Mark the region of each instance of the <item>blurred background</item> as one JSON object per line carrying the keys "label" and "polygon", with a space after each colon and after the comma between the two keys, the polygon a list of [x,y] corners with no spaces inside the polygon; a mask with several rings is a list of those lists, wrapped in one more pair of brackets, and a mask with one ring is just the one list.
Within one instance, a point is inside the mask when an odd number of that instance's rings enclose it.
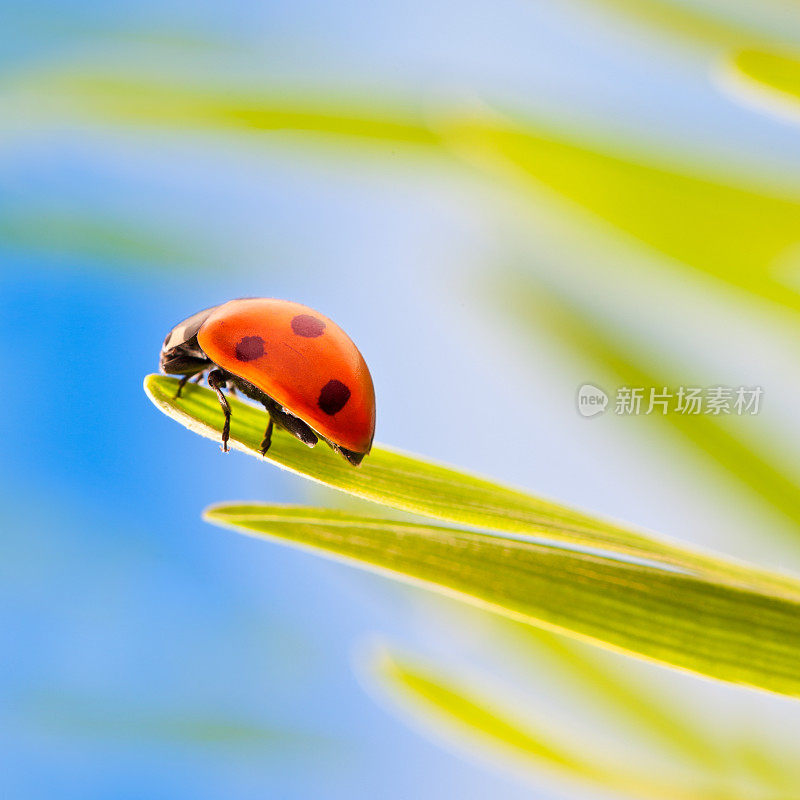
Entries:
{"label": "blurred background", "polygon": [[[703,681],[529,630],[307,555],[204,525],[201,508],[223,499],[338,504],[343,500],[266,464],[220,450],[156,412],[140,388],[170,327],[195,311],[240,296],[274,296],[306,303],[336,320],[357,342],[372,370],[378,401],[378,441],[487,475],[578,507],[777,569],[800,570],[800,484],[797,343],[800,302],[800,63],[800,9],[784,0],[544,0],[367,2],[6,3],[0,33],[0,322],[6,374],[0,490],[3,500],[0,624],[0,792],[7,798],[647,798],[800,798],[800,716],[790,700]],[[619,387],[761,386],[758,415],[619,415],[612,408]],[[512,708],[514,724],[494,726],[436,715],[400,689],[386,653],[403,653],[454,687],[472,687],[496,719]],[[576,394],[584,382],[603,388],[612,400],[606,412],[588,419],[577,413]]]}

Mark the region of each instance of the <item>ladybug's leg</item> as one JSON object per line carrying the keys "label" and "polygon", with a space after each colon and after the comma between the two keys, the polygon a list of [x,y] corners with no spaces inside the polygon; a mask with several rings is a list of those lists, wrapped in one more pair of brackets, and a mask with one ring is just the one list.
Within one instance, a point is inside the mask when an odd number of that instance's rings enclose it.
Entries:
{"label": "ladybug's leg", "polygon": [[262,441],[260,447],[260,453],[265,456],[271,444],[271,440],[273,428],[274,424],[271,416],[269,416],[269,421]]}
{"label": "ladybug's leg", "polygon": [[226,383],[224,373],[218,369],[214,369],[208,374],[207,381],[209,386],[216,392],[225,417],[225,420],[222,433],[222,448],[223,452],[227,452],[229,448],[228,443],[230,431],[230,424],[231,412],[230,407],[221,387]]}
{"label": "ladybug's leg", "polygon": [[180,398],[182,390],[187,382],[191,376],[189,375],[184,375],[180,380],[177,387],[175,394],[173,395],[173,399],[177,399]]}
{"label": "ladybug's leg", "polygon": [[182,390],[188,381],[193,378],[195,382],[199,382],[204,377],[204,372],[200,371],[197,375],[187,374],[181,377],[175,394],[172,399],[176,399],[180,398]]}

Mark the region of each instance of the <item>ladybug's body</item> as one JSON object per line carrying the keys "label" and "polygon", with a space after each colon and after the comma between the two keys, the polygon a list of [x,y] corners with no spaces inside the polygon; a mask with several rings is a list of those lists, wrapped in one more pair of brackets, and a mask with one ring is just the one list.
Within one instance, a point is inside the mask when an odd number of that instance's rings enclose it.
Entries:
{"label": "ladybug's body", "polygon": [[356,466],[371,449],[375,423],[375,403],[372,379],[363,357],[344,331],[330,320],[306,306],[284,300],[253,298],[232,301],[195,314],[174,328],[166,338],[161,353],[160,367],[165,373],[183,375],[181,386],[193,375],[201,377],[209,368],[208,383],[217,393],[226,415],[226,424],[223,434],[223,447],[227,450],[230,410],[221,389],[230,384],[266,407],[270,417],[261,452],[268,450],[273,422],[312,447],[321,437]]}

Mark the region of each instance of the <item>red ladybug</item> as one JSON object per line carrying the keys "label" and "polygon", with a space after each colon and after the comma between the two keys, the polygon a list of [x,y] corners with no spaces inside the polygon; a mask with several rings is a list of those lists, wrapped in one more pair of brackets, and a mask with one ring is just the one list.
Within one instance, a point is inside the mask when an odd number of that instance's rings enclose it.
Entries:
{"label": "red ladybug", "polygon": [[225,417],[222,439],[223,451],[228,449],[231,410],[222,390],[229,385],[265,406],[270,418],[260,447],[263,455],[269,450],[273,425],[283,428],[312,448],[320,437],[356,467],[371,449],[375,425],[375,396],[370,372],[360,352],[342,329],[323,315],[301,304],[277,299],[251,298],[234,300],[197,313],[173,328],[165,339],[160,356],[160,368],[164,373],[182,376],[176,397],[192,375],[200,380],[206,372],[208,385],[217,392]]}

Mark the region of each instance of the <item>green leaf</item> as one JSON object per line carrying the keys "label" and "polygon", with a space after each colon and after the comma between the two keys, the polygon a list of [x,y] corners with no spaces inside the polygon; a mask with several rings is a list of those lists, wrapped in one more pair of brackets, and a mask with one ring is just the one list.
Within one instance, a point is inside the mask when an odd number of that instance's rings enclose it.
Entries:
{"label": "green leaf", "polygon": [[284,754],[291,749],[307,751],[316,747],[330,746],[332,742],[317,734],[262,723],[256,720],[218,714],[202,714],[177,709],[157,710],[142,708],[140,704],[122,705],[112,697],[76,696],[56,692],[27,699],[22,709],[26,722],[51,734],[61,735],[71,741],[83,737],[99,740],[130,740],[150,743],[194,745],[213,747],[230,747],[240,754],[247,750],[258,753],[262,758],[271,753]]}
{"label": "green leaf", "polygon": [[4,248],[47,253],[84,262],[165,266],[208,266],[212,260],[208,254],[208,247],[190,247],[188,234],[183,240],[165,231],[142,225],[135,226],[101,215],[82,214],[74,211],[62,212],[45,207],[22,210],[16,207],[0,213],[0,240]]}
{"label": "green leaf", "polygon": [[766,50],[750,49],[744,49],[733,56],[732,63],[742,74],[765,87],[777,90],[800,101],[800,60],[797,55],[788,55]]}
{"label": "green leaf", "polygon": [[[349,494],[396,509],[456,523],[511,533],[532,535],[576,546],[598,548],[644,559],[657,559],[659,563],[686,570],[720,571],[725,580],[753,587],[767,586],[772,592],[786,592],[790,598],[798,598],[798,584],[793,579],[729,563],[666,541],[656,540],[613,523],[599,519],[458,470],[377,445],[357,470],[322,444],[311,450],[289,435],[277,430],[266,458],[281,467]],[[187,385],[179,399],[175,399],[177,379],[152,374],[144,379],[145,392],[161,411],[202,436],[219,441],[224,420],[215,393],[193,384]],[[231,447],[261,459],[258,449],[266,426],[266,412],[229,397],[232,410]]]}
{"label": "green leaf", "polygon": [[734,170],[723,180],[690,165],[676,166],[658,158],[628,154],[616,144],[616,149],[580,141],[510,120],[505,127],[479,119],[472,123],[452,121],[447,128],[448,140],[459,153],[499,177],[513,178],[516,188],[539,197],[545,188],[608,224],[610,232],[625,234],[670,259],[664,265],[680,264],[797,311],[800,307],[800,294],[775,276],[789,249],[800,242],[800,193],[762,186],[737,176]]}
{"label": "green leaf", "polygon": [[507,699],[503,702],[489,696],[484,688],[477,688],[477,681],[467,684],[442,667],[425,664],[418,659],[382,647],[375,652],[366,667],[366,678],[391,699],[402,713],[409,714],[428,731],[461,745],[476,742],[479,754],[485,758],[487,750],[516,757],[537,772],[546,769],[569,778],[591,784],[594,788],[620,792],[637,800],[673,800],[679,797],[685,800],[704,800],[709,797],[746,798],[735,793],[709,793],[707,782],[701,788],[675,784],[673,776],[660,774],[655,778],[631,770],[629,762],[622,766],[610,765],[604,752],[593,757],[560,742],[551,721],[522,719],[519,713],[511,710]]}
{"label": "green leaf", "polygon": [[662,750],[674,751],[683,758],[713,770],[719,769],[722,758],[718,741],[712,738],[685,713],[687,709],[678,707],[654,687],[643,684],[627,671],[620,669],[619,660],[610,654],[549,632],[495,618],[489,629],[514,645],[516,653],[525,657],[525,662],[538,665],[550,661],[551,671],[558,675],[561,682],[569,681],[571,697],[578,694],[590,702],[603,704],[611,721],[627,723],[638,740],[647,737]]}
{"label": "green leaf", "polygon": [[[612,326],[586,307],[579,305],[559,292],[524,274],[506,272],[493,276],[494,297],[505,321],[511,316],[515,323],[515,334],[526,330],[534,341],[538,341],[544,328],[554,335],[558,344],[574,358],[590,365],[592,369],[600,372],[597,377],[611,385],[634,387],[675,387],[685,382],[651,364],[658,359],[646,358],[630,344],[630,337],[615,335]],[[670,427],[743,488],[782,514],[795,525],[800,525],[800,487],[789,469],[782,468],[777,446],[771,446],[767,437],[749,440],[723,419],[705,415],[670,413],[649,417]]]}
{"label": "green leaf", "polygon": [[45,105],[57,97],[57,109],[75,109],[99,118],[151,125],[234,131],[284,131],[303,132],[427,146],[440,144],[440,137],[418,116],[376,103],[361,104],[320,94],[297,96],[285,91],[266,92],[248,88],[225,86],[217,87],[92,73],[86,72],[30,77],[20,81],[17,86],[41,97]]}
{"label": "green leaf", "polygon": [[[620,651],[725,680],[794,695],[800,687],[795,658],[800,654],[800,588],[795,580],[664,543],[467,474],[377,446],[359,470],[321,445],[311,451],[289,435],[277,432],[268,458],[281,466],[341,490],[395,508],[479,527],[541,537],[539,542],[429,525],[396,522],[324,510],[229,506],[207,512],[214,521],[269,535],[445,592],[519,620],[563,632]],[[174,400],[176,379],[148,375],[144,387],[159,409],[208,438],[218,438],[224,420],[214,393],[196,386],[187,387],[182,398]],[[264,412],[232,398],[231,445],[256,456],[266,419]],[[563,546],[602,549],[605,553],[568,549]]]}
{"label": "green leaf", "polygon": [[368,666],[369,676],[384,690],[400,702],[405,710],[408,700],[430,721],[430,715],[434,714],[465,732],[482,734],[493,745],[499,744],[535,761],[537,766],[544,765],[565,770],[579,777],[593,779],[599,776],[601,770],[588,764],[577,754],[554,745],[498,704],[492,703],[459,685],[454,679],[408,658],[383,648],[374,653]]}
{"label": "green leaf", "polygon": [[[266,458],[284,468],[356,496],[401,510],[455,522],[517,533],[549,534],[573,543],[604,546],[628,552],[652,554],[655,545],[638,534],[600,522],[580,513],[460,471],[377,445],[359,468],[355,469],[322,444],[311,450],[278,429]],[[179,399],[174,398],[178,381],[174,378],[150,374],[144,381],[145,392],[159,409],[201,435],[219,441],[224,419],[215,393],[195,385],[187,385]],[[261,459],[258,449],[266,423],[265,411],[229,397],[232,409],[231,446]]]}
{"label": "green leaf", "polygon": [[726,75],[725,87],[743,99],[779,113],[783,111],[793,113],[795,120],[800,119],[800,57],[796,51],[792,54],[749,48],[734,53],[729,62],[730,73]]}
{"label": "green leaf", "polygon": [[[567,697],[567,704],[578,709],[582,719],[597,716],[592,727],[603,731],[603,739],[613,752],[617,745],[626,753],[631,738],[646,745],[657,758],[698,776],[704,787],[720,784],[732,788],[710,796],[723,798],[749,796],[747,788],[738,792],[732,787],[756,783],[762,786],[759,797],[791,797],[790,787],[798,785],[800,768],[789,740],[785,748],[760,734],[763,723],[756,723],[751,727],[733,724],[729,720],[698,713],[680,694],[665,694],[656,672],[629,669],[636,665],[623,663],[617,655],[547,631],[512,622],[496,615],[479,615],[469,608],[470,614],[464,618],[473,628],[485,618],[490,636],[484,645],[501,651],[493,657],[504,660],[509,657],[530,668],[532,680],[552,687],[549,678],[556,678],[560,709]],[[548,719],[547,740],[552,740],[558,729],[558,719]],[[731,782],[731,764],[737,764],[737,778]]]}
{"label": "green leaf", "polygon": [[724,2],[712,4],[682,0],[595,0],[596,4],[607,6],[649,26],[656,31],[673,34],[681,39],[690,40],[712,47],[739,45],[768,37],[773,40],[791,39],[791,31],[787,31],[785,8],[779,3],[764,0],[759,4],[758,13],[749,14],[750,19],[741,14],[737,15],[735,5]]}
{"label": "green leaf", "polygon": [[10,88],[34,96],[38,111],[75,112],[98,120],[241,133],[276,132],[330,137],[332,141],[365,143],[369,139],[393,152],[397,145],[408,145],[442,156],[456,154],[497,178],[520,177],[522,186],[539,191],[543,185],[606,222],[612,230],[633,238],[667,257],[665,267],[677,262],[794,310],[800,309],[800,294],[776,274],[788,249],[800,241],[800,196],[795,190],[778,189],[738,175],[732,164],[722,180],[696,164],[673,165],[664,159],[632,155],[617,145],[616,149],[565,135],[538,121],[512,118],[501,124],[487,116],[475,118],[443,108],[431,113],[399,103],[364,101],[286,91],[261,91],[251,87],[207,86],[197,83],[99,74],[88,71],[21,77]]}
{"label": "green leaf", "polygon": [[763,591],[748,590],[709,576],[689,574],[657,563],[647,563],[530,540],[425,524],[389,520],[334,510],[252,504],[231,504],[212,507],[204,513],[207,520],[232,529],[282,542],[430,589],[526,623],[563,633],[624,653],[721,680],[800,697],[800,598],[790,599]]}

